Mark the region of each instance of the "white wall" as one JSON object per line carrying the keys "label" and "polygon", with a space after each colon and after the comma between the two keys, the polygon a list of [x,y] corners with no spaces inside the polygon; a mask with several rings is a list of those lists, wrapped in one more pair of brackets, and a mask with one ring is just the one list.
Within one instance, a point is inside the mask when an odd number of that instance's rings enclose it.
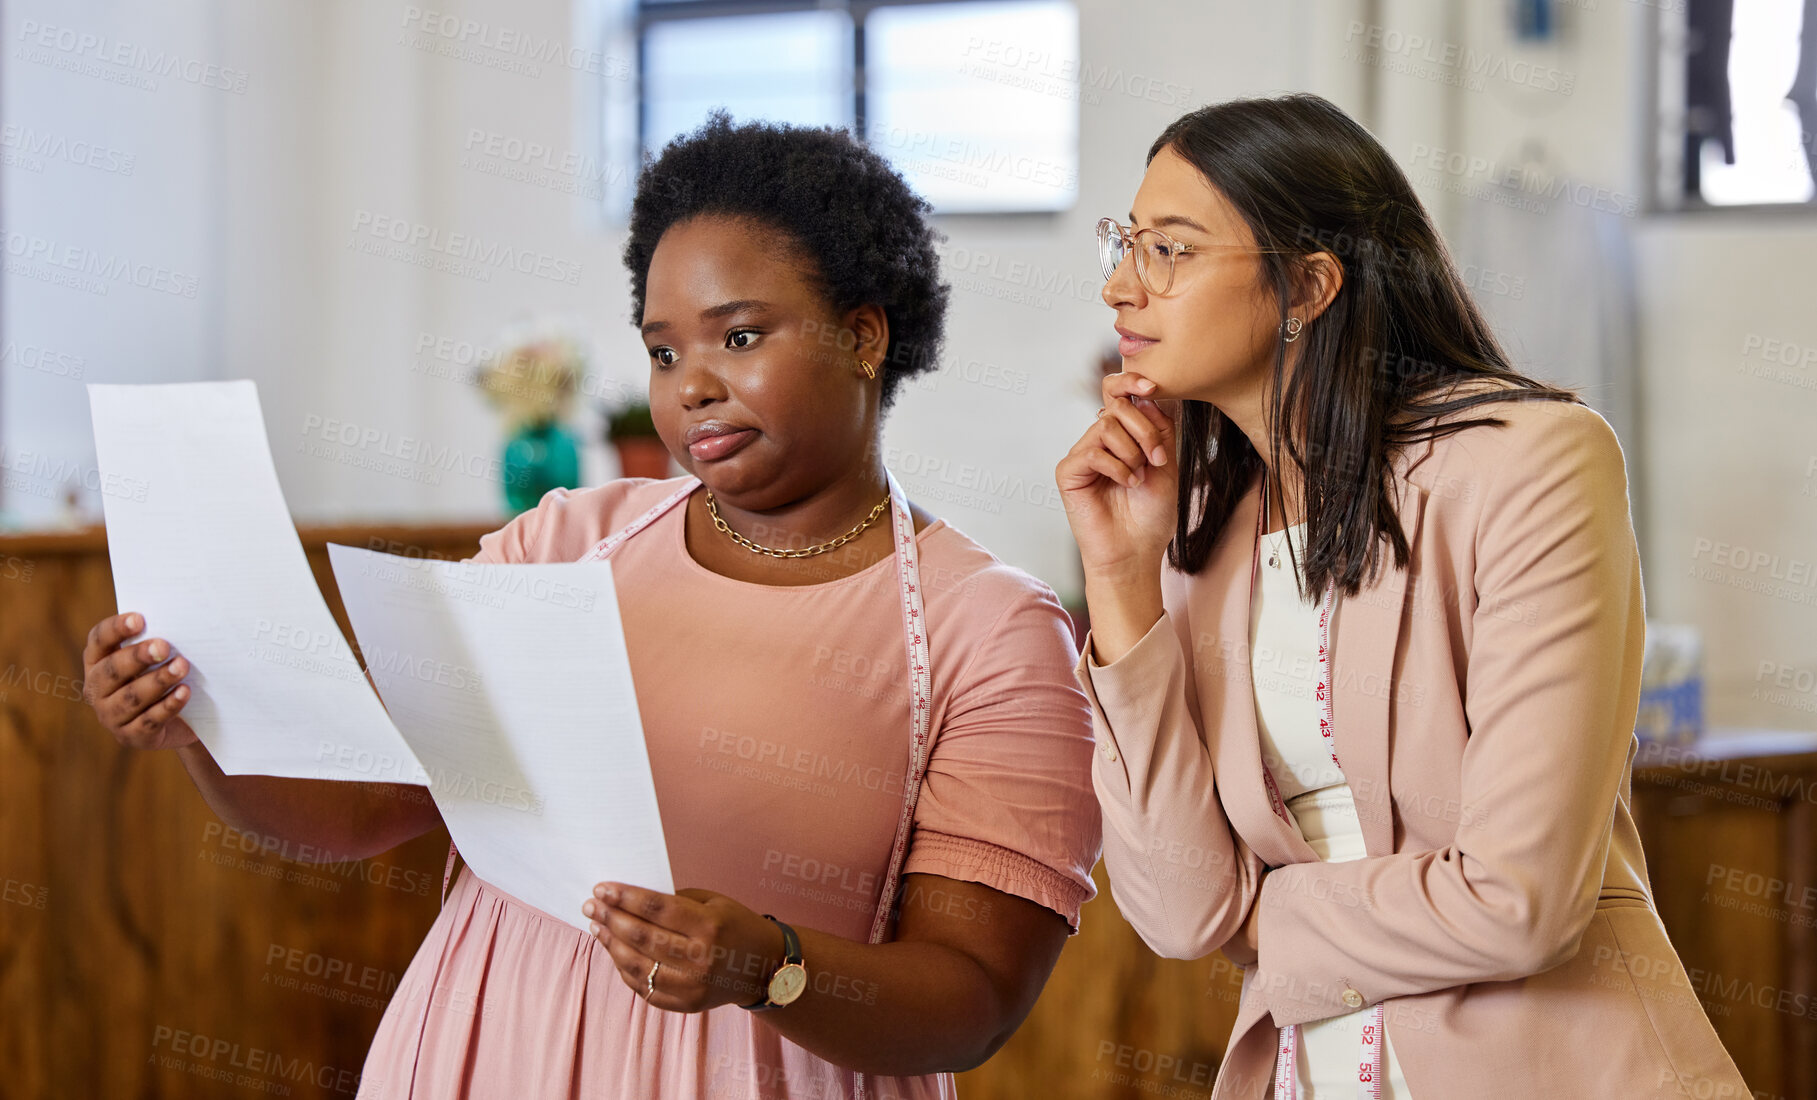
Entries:
{"label": "white wall", "polygon": [[[1094,360],[1109,336],[1110,313],[1101,305],[1090,237],[1097,217],[1126,209],[1140,179],[1143,154],[1156,133],[1183,110],[1215,99],[1301,87],[1310,77],[1311,59],[1305,50],[1257,46],[1292,43],[1313,6],[1305,1],[1268,7],[1228,3],[1159,8],[1089,0],[1081,5],[1081,40],[1094,70],[1148,79],[1108,82],[1082,96],[1080,201],[1073,211],[1054,216],[941,218],[953,296],[943,376],[904,390],[886,426],[890,460],[912,495],[1008,559],[1069,593],[1077,587],[1074,550],[1052,486],[1052,467],[1095,408]],[[387,361],[397,361],[420,333],[481,343],[518,312],[548,312],[572,318],[596,338],[601,375],[631,388],[644,387],[647,361],[628,321],[627,283],[618,259],[623,230],[595,223],[596,208],[556,190],[477,171],[471,134],[499,135],[564,151],[591,152],[577,115],[589,109],[600,86],[613,98],[628,96],[621,45],[604,47],[603,75],[549,72],[535,78],[426,54],[420,61],[424,103],[413,148],[423,172],[422,217],[435,226],[521,242],[583,266],[578,287],[540,281],[483,283],[452,277],[422,279],[418,319],[392,318]],[[469,17],[536,36],[568,35],[591,48],[595,42],[560,1],[527,5],[475,1],[460,8]],[[416,379],[444,431],[489,442],[490,418],[471,396],[445,382]],[[344,32],[362,41],[389,40],[400,20],[394,10],[379,8],[350,15]],[[466,482],[437,504],[482,507],[497,487]],[[374,331],[342,315],[329,328],[345,338]],[[359,197],[348,194],[329,218],[337,227],[349,222]],[[352,269],[338,284],[356,301],[363,276]],[[1153,101],[1123,89],[1180,88]],[[1193,48],[1156,50],[1160,41],[1193,44]],[[607,175],[630,170],[623,162],[608,162]]]}
{"label": "white wall", "polygon": [[[502,326],[531,317],[560,317],[596,341],[600,392],[644,388],[646,361],[629,323],[621,228],[600,222],[598,204],[559,189],[586,181],[544,171],[541,183],[500,176],[513,166],[470,147],[475,131],[594,157],[601,89],[625,101],[627,42],[602,42],[591,2],[482,0],[419,5],[524,36],[568,42],[580,65],[513,72],[497,50],[452,57],[407,4],[286,0],[251,7],[193,0],[186,18],[139,27],[111,7],[61,19],[97,34],[138,35],[152,47],[206,55],[247,73],[244,92],[208,95],[183,87],[133,94],[96,78],[13,64],[8,73],[7,120],[104,131],[141,149],[142,163],[132,179],[88,179],[77,203],[62,179],[6,177],[5,222],[40,234],[86,224],[115,249],[142,248],[200,273],[203,297],[190,303],[84,296],[7,277],[7,332],[19,339],[71,345],[86,357],[88,381],[255,377],[282,483],[298,518],[486,516],[498,512],[499,485],[482,470],[501,442],[494,416],[464,379],[472,366],[436,357],[435,344],[495,345]],[[1230,96],[1318,86],[1341,98],[1362,83],[1341,68],[1332,82],[1304,37],[1311,0],[1267,6],[1233,3],[1134,6],[1091,0],[1080,5],[1084,58],[1108,78],[1082,95],[1080,202],[1060,216],[940,218],[954,285],[946,373],[905,391],[888,421],[888,447],[910,493],[995,550],[1070,594],[1076,587],[1074,554],[1050,474],[1095,407],[1095,359],[1110,337],[1090,240],[1096,218],[1128,209],[1152,136],[1186,108]],[[494,269],[482,280],[359,249],[385,243],[362,231],[380,217],[540,252],[581,275],[573,284]],[[78,462],[93,462],[81,385],[7,367],[0,438]],[[453,449],[483,476],[442,469],[407,449],[410,439]],[[43,2],[8,7],[6,33],[60,18]],[[6,502],[28,518],[45,516],[49,504],[12,492]],[[335,428],[380,441],[346,446],[328,437]],[[611,473],[601,447],[588,466],[595,478]],[[636,166],[618,161],[603,171],[621,178]]]}
{"label": "white wall", "polygon": [[[222,64],[209,0],[179,0],[153,8],[110,7],[108,11],[44,0],[11,0],[5,5],[0,90],[0,225],[4,230],[4,276],[0,278],[0,452],[6,506],[24,516],[53,516],[70,490],[98,508],[98,479],[87,429],[86,381],[181,381],[208,377],[218,347],[222,282],[219,269],[222,142],[219,121],[228,101],[243,98],[216,74],[230,88],[206,87],[204,63]],[[128,58],[159,53],[175,61],[174,74],[101,60],[123,48]]]}
{"label": "white wall", "polygon": [[1726,212],[1719,215],[1649,220],[1639,232],[1644,376],[1642,411],[1648,445],[1649,517],[1645,577],[1650,615],[1667,621],[1697,624],[1706,643],[1708,706],[1713,720],[1738,727],[1817,729],[1817,499],[1817,311],[1812,310],[1817,223],[1808,213],[1754,216]]}
{"label": "white wall", "polygon": [[[1811,308],[1817,273],[1810,261],[1817,223],[1811,212],[1650,215],[1632,208],[1655,170],[1644,155],[1654,112],[1647,78],[1659,10],[1657,5],[1592,2],[1562,6],[1560,36],[1540,46],[1514,41],[1503,5],[1383,0],[1372,20],[1407,39],[1420,34],[1438,44],[1375,66],[1375,129],[1419,186],[1464,261],[1497,267],[1535,289],[1522,299],[1492,291],[1477,296],[1519,363],[1541,375],[1587,388],[1587,397],[1617,425],[1628,461],[1650,619],[1699,627],[1706,643],[1706,718],[1716,727],[1817,728],[1817,315]],[[1541,143],[1553,169],[1601,191],[1575,190],[1529,217],[1490,210],[1489,170],[1432,170],[1432,149],[1464,153],[1468,163],[1516,164],[1529,139]],[[1626,240],[1633,264],[1631,363],[1617,338],[1568,362],[1555,355],[1592,334],[1581,330],[1616,281],[1574,261],[1589,255],[1569,238],[1594,226]],[[1421,59],[1448,45],[1475,52],[1491,66],[1476,84],[1442,83]],[[1478,226],[1499,219],[1502,226],[1531,227],[1531,241],[1475,242]],[[1541,244],[1563,224],[1563,245]]]}
{"label": "white wall", "polygon": [[[0,369],[0,427],[11,511],[41,521],[53,511],[58,480],[93,473],[84,394],[66,364],[77,361],[90,382],[256,377],[283,486],[299,518],[496,516],[500,487],[482,473],[501,441],[494,415],[462,379],[472,367],[418,352],[423,340],[490,346],[504,325],[532,316],[560,317],[597,343],[596,393],[644,386],[644,356],[628,325],[621,229],[600,222],[597,203],[562,190],[590,183],[547,171],[536,183],[506,177],[468,142],[475,130],[595,157],[603,89],[614,89],[622,131],[629,43],[602,36],[597,12],[618,0],[455,0],[424,6],[519,34],[571,43],[583,65],[509,72],[496,50],[449,57],[400,2],[178,0],[145,17],[123,5],[11,0],[4,6],[3,121],[43,137],[91,140],[135,158],[131,175],[8,151],[0,192],[10,265],[0,287],[6,357]],[[1360,115],[1409,170],[1465,261],[1509,266],[1507,251],[1473,237],[1486,201],[1481,175],[1420,168],[1420,153],[1442,150],[1504,165],[1538,137],[1557,168],[1619,197],[1641,192],[1651,6],[1593,1],[1564,7],[1561,37],[1538,47],[1511,41],[1503,5],[1407,0],[1145,3],[1081,0],[1081,43],[1092,69],[1188,89],[1179,102],[1153,102],[1112,83],[1082,96],[1080,202],[1059,216],[940,218],[954,293],[945,373],[904,393],[886,428],[894,463],[914,497],[1069,596],[1077,590],[1072,544],[1051,488],[1051,467],[1091,414],[1095,358],[1109,340],[1089,239],[1095,218],[1128,209],[1151,137],[1185,108],[1237,95],[1314,89]],[[1817,362],[1780,369],[1764,341],[1817,348],[1817,316],[1810,311],[1810,218],[1615,217],[1636,250],[1639,327],[1632,389],[1598,353],[1559,363],[1559,326],[1504,293],[1481,298],[1519,359],[1581,384],[1618,425],[1629,455],[1652,614],[1705,629],[1715,723],[1813,727],[1812,692],[1753,697],[1785,668],[1797,684],[1817,666],[1810,584],[1770,595],[1743,587],[1776,570],[1804,578],[1817,558]],[[361,251],[359,227],[379,217],[538,251],[581,272],[573,284],[495,269],[484,280]],[[225,91],[166,76],[151,91],[118,82],[127,68],[31,41],[30,27],[60,27],[243,72],[243,87]],[[193,299],[110,281],[105,294],[46,283],[50,270],[9,255],[35,238],[195,278]],[[1511,273],[1574,299],[1585,274],[1529,249]],[[483,475],[437,469],[420,454],[390,460],[410,440],[429,441]],[[1447,77],[1445,50],[1473,51],[1492,65],[1475,83]],[[382,441],[345,447],[322,438],[331,421]],[[1717,563],[1717,546],[1747,548],[1745,569]],[[1582,213],[1582,204],[1555,201],[1547,218]],[[1569,77],[1569,92],[1521,77]],[[607,162],[602,173],[622,179],[634,166]],[[588,474],[612,473],[598,448]]]}

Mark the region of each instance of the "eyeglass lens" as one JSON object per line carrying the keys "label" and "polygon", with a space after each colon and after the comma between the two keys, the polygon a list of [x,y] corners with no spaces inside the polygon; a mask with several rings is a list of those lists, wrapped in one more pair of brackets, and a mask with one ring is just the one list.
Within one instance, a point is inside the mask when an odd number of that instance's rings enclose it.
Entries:
{"label": "eyeglass lens", "polygon": [[[1173,262],[1173,250],[1166,239],[1155,230],[1145,229],[1134,233],[1137,275],[1144,286],[1154,293],[1164,293],[1171,281]],[[1117,225],[1108,218],[1099,223],[1100,258],[1105,279],[1111,278],[1129,250],[1124,237]]]}

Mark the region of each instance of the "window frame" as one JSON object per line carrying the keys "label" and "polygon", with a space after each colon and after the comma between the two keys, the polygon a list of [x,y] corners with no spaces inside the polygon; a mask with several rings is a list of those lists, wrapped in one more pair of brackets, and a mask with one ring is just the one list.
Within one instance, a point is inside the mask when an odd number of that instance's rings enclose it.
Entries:
{"label": "window frame", "polygon": [[[646,32],[654,25],[695,19],[843,10],[852,21],[852,133],[868,145],[867,122],[866,20],[878,9],[963,4],[1039,3],[1044,0],[629,0],[636,62],[633,86],[636,108],[636,156],[641,159],[648,151],[649,117],[646,84],[647,59],[645,50]],[[936,211],[940,218],[1001,217],[1047,217],[1065,213],[1062,209],[1012,208],[993,211]],[[1078,0],[1071,0],[1076,12]]]}
{"label": "window frame", "polygon": [[[1669,216],[1680,215],[1706,219],[1781,221],[1817,216],[1817,187],[1804,202],[1713,203],[1687,192],[1684,153],[1688,104],[1686,43],[1689,33],[1690,0],[1641,0],[1646,25],[1644,39],[1651,47],[1646,52],[1645,89],[1650,124],[1643,127],[1643,151],[1651,185],[1646,190],[1644,214]],[[1817,133],[1817,119],[1812,119],[1807,132]]]}

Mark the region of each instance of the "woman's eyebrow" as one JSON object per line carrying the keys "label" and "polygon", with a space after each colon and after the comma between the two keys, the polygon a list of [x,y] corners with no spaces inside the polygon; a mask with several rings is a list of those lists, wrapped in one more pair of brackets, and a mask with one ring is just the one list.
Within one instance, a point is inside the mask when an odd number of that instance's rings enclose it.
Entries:
{"label": "woman's eyebrow", "polygon": [[[1196,230],[1202,233],[1209,233],[1208,229],[1193,219],[1184,215],[1170,214],[1159,218],[1151,225],[1156,228],[1163,228],[1173,226],[1182,226]],[[1136,218],[1132,210],[1130,214],[1130,225],[1136,224]]]}
{"label": "woman's eyebrow", "polygon": [[704,320],[718,319],[746,311],[765,311],[771,308],[769,303],[755,299],[741,299],[727,302],[701,310],[700,317]]}
{"label": "woman's eyebrow", "polygon": [[[746,311],[766,311],[772,308],[770,303],[756,299],[738,299],[703,309],[699,315],[702,320],[718,319]],[[647,335],[667,330],[671,327],[669,322],[660,320],[646,323],[640,329],[640,334]]]}

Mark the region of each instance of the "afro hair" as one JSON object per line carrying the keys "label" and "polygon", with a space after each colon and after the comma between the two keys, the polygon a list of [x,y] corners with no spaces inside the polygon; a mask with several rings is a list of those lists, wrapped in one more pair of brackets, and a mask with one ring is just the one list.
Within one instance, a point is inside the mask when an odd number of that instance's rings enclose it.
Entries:
{"label": "afro hair", "polygon": [[940,282],[935,233],[925,218],[932,209],[879,154],[842,130],[757,122],[736,125],[719,109],[695,132],[674,139],[640,172],[623,259],[632,277],[633,325],[643,324],[648,271],[656,246],[668,228],[697,216],[714,215],[746,219],[781,230],[812,265],[817,288],[837,313],[868,304],[882,308],[888,321],[890,344],[883,362],[881,406],[888,409],[903,378],[938,367],[950,287]]}

